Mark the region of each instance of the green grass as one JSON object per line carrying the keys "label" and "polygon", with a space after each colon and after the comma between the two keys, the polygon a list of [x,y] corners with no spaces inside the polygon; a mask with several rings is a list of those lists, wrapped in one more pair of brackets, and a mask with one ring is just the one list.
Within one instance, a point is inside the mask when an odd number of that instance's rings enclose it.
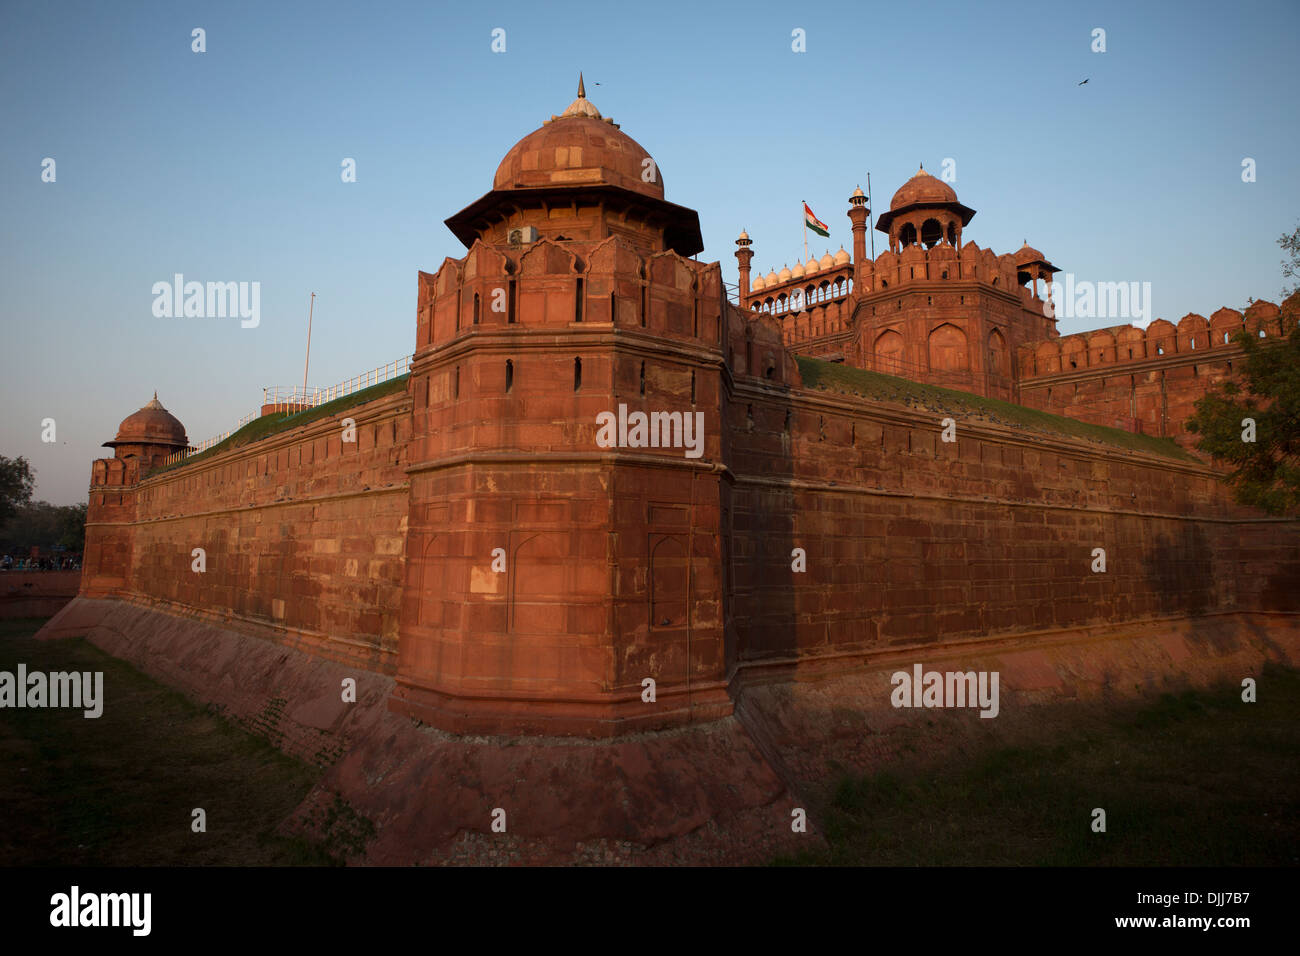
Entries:
{"label": "green grass", "polygon": [[[861,865],[1180,866],[1256,865],[1295,866],[1300,860],[1300,750],[1295,732],[1300,715],[1300,673],[1269,665],[1259,678],[1259,702],[1243,704],[1237,684],[1165,696],[1155,701],[1102,711],[1074,702],[1043,711],[1035,737],[940,759],[922,756],[903,758],[886,773],[842,775],[816,818],[821,824],[829,849],[775,861],[780,864]],[[1106,833],[1091,831],[1092,809],[1106,810]]]}
{"label": "green grass", "polygon": [[[275,865],[330,865],[352,847],[317,844],[276,834],[277,826],[301,803],[323,771],[277,751],[266,742],[78,638],[41,642],[32,639],[43,619],[0,620],[0,669],[13,673],[20,661],[31,671],[103,671],[105,701],[102,717],[87,720],[80,710],[0,708],[0,866]],[[192,809],[205,809],[207,833],[191,832]]]}
{"label": "green grass", "polygon": [[857,395],[878,401],[921,407],[934,412],[951,414],[955,418],[975,419],[1014,428],[1021,428],[1041,433],[1080,439],[1190,462],[1198,460],[1171,439],[1135,434],[1119,429],[1085,423],[1001,400],[914,382],[903,378],[803,356],[796,357],[804,383],[809,388]]}
{"label": "green grass", "polygon": [[404,390],[410,374],[400,376],[307,410],[295,413],[276,412],[253,420],[217,444],[197,454],[157,470],[154,475],[193,464],[231,449],[254,443],[272,435],[303,426],[373,400]]}

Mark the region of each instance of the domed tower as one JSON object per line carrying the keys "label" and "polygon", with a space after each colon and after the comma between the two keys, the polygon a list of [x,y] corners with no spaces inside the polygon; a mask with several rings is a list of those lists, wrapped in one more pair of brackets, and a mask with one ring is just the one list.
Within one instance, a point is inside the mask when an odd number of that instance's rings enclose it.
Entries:
{"label": "domed tower", "polygon": [[948,184],[926,172],[922,167],[915,175],[900,187],[891,200],[890,208],[878,218],[875,228],[889,236],[889,249],[896,253],[909,246],[919,244],[929,249],[946,240],[949,245],[961,249],[961,230],[974,216],[976,211],[959,202],[955,191]]}
{"label": "domed tower", "polygon": [[477,238],[490,243],[517,243],[543,238],[557,240],[597,240],[619,235],[644,254],[670,249],[687,258],[704,250],[697,212],[665,201],[662,171],[647,151],[588,101],[580,76],[577,98],[562,112],[512,146],[497,168],[491,191],[445,221],[449,229],[469,248]]}
{"label": "domed tower", "polygon": [[184,425],[161,405],[155,392],[152,399],[145,405],[122,421],[114,440],[103,443],[103,447],[113,448],[116,459],[137,461],[144,471],[161,464],[166,457],[176,451],[189,447]]}
{"label": "domed tower", "polygon": [[[497,168],[491,191],[445,222],[468,252],[419,277],[416,346],[409,387],[413,398],[407,554],[393,710],[455,732],[608,735],[729,714],[723,629],[722,526],[729,494],[723,463],[723,319],[728,307],[719,264],[692,261],[702,247],[697,213],[665,201],[662,172],[649,153],[588,101],[581,81],[574,103],[511,147]],[[655,701],[642,700],[647,677],[655,681]]]}
{"label": "domed tower", "polygon": [[86,533],[80,594],[85,597],[99,598],[128,594],[134,551],[134,521],[136,517],[136,495],[139,481],[174,452],[189,447],[184,426],[160,404],[156,392],[147,404],[123,420],[114,439],[103,444],[114,450],[114,457],[94,460],[88,498]]}

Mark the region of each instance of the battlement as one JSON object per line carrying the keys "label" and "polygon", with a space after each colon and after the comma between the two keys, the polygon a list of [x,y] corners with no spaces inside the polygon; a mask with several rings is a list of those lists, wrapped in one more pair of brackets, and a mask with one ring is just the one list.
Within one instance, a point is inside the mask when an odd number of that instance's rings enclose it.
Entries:
{"label": "battlement", "polygon": [[137,485],[140,479],[140,463],[134,459],[106,458],[93,461],[90,487],[91,493],[108,488],[117,488]]}
{"label": "battlement", "polygon": [[599,241],[559,241],[546,238],[522,245],[494,244],[476,241],[463,259],[447,259],[435,274],[419,273],[417,346],[422,350],[445,345],[469,332],[508,329],[575,329],[585,326],[611,325],[623,329],[641,329],[650,334],[717,346],[724,292],[719,264],[698,263],[671,250],[645,255],[619,235]]}
{"label": "battlement", "polygon": [[1024,344],[1018,348],[1018,368],[1023,379],[1174,357],[1207,359],[1207,353],[1224,354],[1241,350],[1231,339],[1242,329],[1263,338],[1274,338],[1287,334],[1294,325],[1300,312],[1300,293],[1289,298],[1281,307],[1264,300],[1255,301],[1244,313],[1230,308],[1221,308],[1208,318],[1191,312],[1176,324],[1157,318],[1144,329],[1131,325],[1116,326],[1064,336],[1056,340]]}
{"label": "battlement", "polygon": [[864,257],[855,264],[845,263],[825,271],[792,273],[786,278],[781,278],[785,273],[770,275],[741,300],[747,310],[779,314],[799,311],[855,293],[860,297],[910,284],[957,281],[978,282],[1018,298],[1027,309],[1041,311],[1045,302],[1028,286],[1020,284],[1021,277],[1014,253],[998,254],[969,240],[960,249],[943,241],[928,249],[917,243],[895,252],[886,250],[874,258]]}

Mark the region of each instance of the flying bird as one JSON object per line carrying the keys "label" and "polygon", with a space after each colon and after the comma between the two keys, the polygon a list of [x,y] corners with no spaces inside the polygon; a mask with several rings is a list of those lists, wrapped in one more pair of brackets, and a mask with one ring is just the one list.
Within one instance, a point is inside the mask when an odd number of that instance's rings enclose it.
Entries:
{"label": "flying bird", "polygon": [[1087,83],[1088,83],[1090,78],[1085,78],[1084,80],[1077,84],[1078,85],[1083,85]]}

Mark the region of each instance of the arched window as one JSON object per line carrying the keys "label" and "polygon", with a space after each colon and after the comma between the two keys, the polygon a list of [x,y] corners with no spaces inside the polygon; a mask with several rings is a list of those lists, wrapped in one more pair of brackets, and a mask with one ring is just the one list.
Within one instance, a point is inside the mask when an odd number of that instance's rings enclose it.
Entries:
{"label": "arched window", "polygon": [[505,377],[505,390],[508,394],[512,390],[513,384],[514,369],[512,360],[506,360]]}
{"label": "arched window", "polygon": [[929,367],[931,371],[966,371],[969,367],[966,334],[962,329],[949,323],[944,323],[932,331],[928,338],[928,349]]}
{"label": "arched window", "polygon": [[874,356],[874,370],[893,374],[901,369],[904,346],[903,336],[894,330],[885,330],[876,340],[873,348]]}
{"label": "arched window", "polygon": [[988,338],[989,359],[989,370],[1000,377],[1007,377],[1010,373],[1009,354],[1005,339],[998,329],[992,329]]}
{"label": "arched window", "polygon": [[473,297],[473,302],[472,323],[476,325],[480,323],[480,295],[476,292]]}
{"label": "arched window", "polygon": [[940,242],[942,238],[942,227],[940,223],[937,219],[930,218],[923,222],[921,232],[921,242],[927,248],[931,248]]}
{"label": "arched window", "polygon": [[910,223],[906,223],[902,228],[899,234],[899,240],[902,246],[908,246],[916,243],[917,237],[915,226]]}

